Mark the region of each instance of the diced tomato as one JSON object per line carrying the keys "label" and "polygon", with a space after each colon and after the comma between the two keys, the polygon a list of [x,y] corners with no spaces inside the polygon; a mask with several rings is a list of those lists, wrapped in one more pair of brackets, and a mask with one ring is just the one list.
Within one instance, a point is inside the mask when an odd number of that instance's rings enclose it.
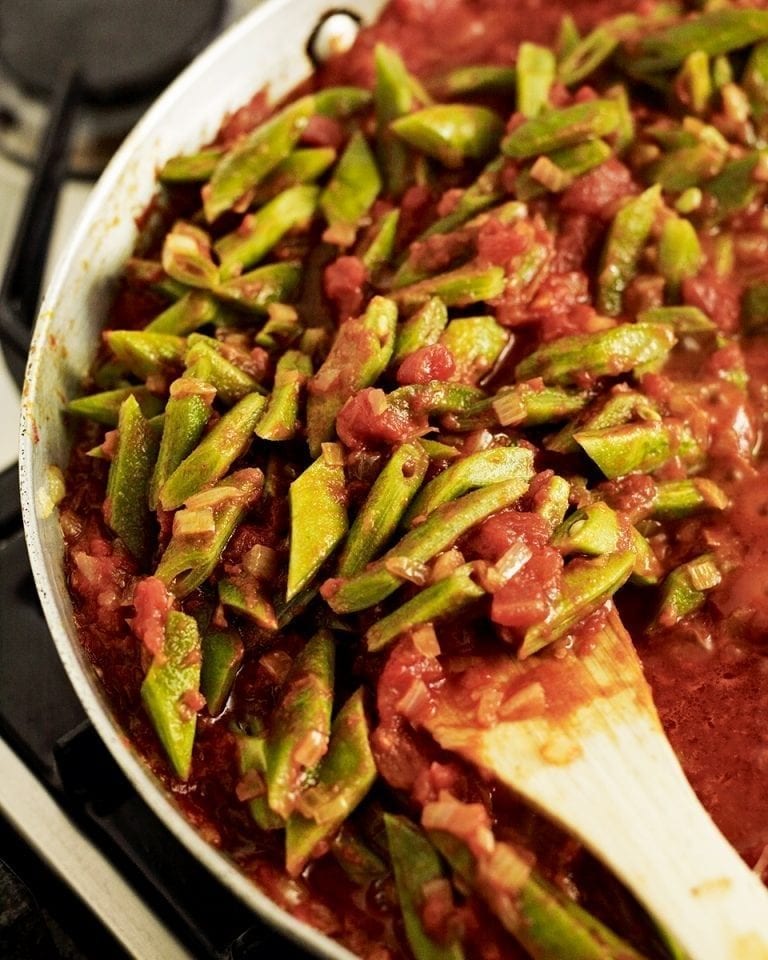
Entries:
{"label": "diced tomato", "polygon": [[431,211],[434,206],[434,199],[430,189],[424,185],[417,185],[409,188],[404,192],[400,207],[400,216],[398,222],[398,245],[404,245],[410,242],[425,228],[431,217]]}
{"label": "diced tomato", "polygon": [[491,619],[499,625],[523,630],[546,619],[559,592],[562,574],[563,561],[561,556],[554,548],[544,547],[535,552],[529,561],[517,575],[492,596]]}
{"label": "diced tomato", "polygon": [[429,428],[426,416],[416,412],[405,406],[387,405],[386,396],[382,390],[375,388],[367,388],[349,399],[337,417],[336,424],[337,434],[344,444],[353,449],[371,445],[400,443],[423,435]]}
{"label": "diced tomato", "polygon": [[402,385],[415,384],[426,384],[433,380],[446,381],[450,380],[454,375],[456,368],[455,360],[450,350],[441,344],[434,344],[417,350],[403,361],[397,372],[397,382]]}
{"label": "diced tomato", "polygon": [[596,218],[580,213],[562,215],[557,236],[553,269],[563,273],[576,269],[582,269],[599,243],[604,232],[604,225]]}
{"label": "diced tomato", "polygon": [[738,285],[730,278],[718,276],[710,266],[695,277],[686,278],[682,284],[682,296],[685,303],[702,309],[717,325],[723,333],[733,333],[738,329],[740,313],[740,291]]}
{"label": "diced tomato", "polygon": [[562,195],[561,205],[564,210],[585,214],[605,220],[611,219],[620,200],[639,191],[628,168],[616,158],[611,158],[600,166],[578,178]]}
{"label": "diced tomato", "polygon": [[481,261],[502,266],[506,266],[509,260],[523,252],[529,246],[531,239],[530,231],[521,228],[519,221],[511,224],[505,224],[495,218],[491,218],[479,228],[477,239],[477,249],[478,257]]}
{"label": "diced tomato", "polygon": [[324,147],[328,146],[338,150],[345,143],[346,135],[343,127],[337,120],[317,114],[310,118],[301,135],[301,144],[311,146]]}
{"label": "diced tomato", "polygon": [[324,291],[329,300],[337,305],[339,317],[342,321],[352,316],[356,316],[361,312],[364,296],[364,287],[368,279],[367,270],[361,259],[355,256],[341,256],[326,267],[324,274]]}
{"label": "diced tomato", "polygon": [[495,562],[515,543],[522,542],[533,549],[541,548],[547,544],[549,537],[549,530],[544,520],[536,514],[519,512],[510,508],[494,515],[485,521],[471,537],[471,549],[480,558]]}
{"label": "diced tomato", "polygon": [[410,248],[409,259],[413,266],[419,269],[431,272],[438,272],[446,270],[461,260],[470,257],[473,251],[474,237],[470,231],[457,230],[451,233],[434,235],[423,241],[413,243]]}
{"label": "diced tomato", "polygon": [[266,90],[262,89],[246,104],[232,114],[224,121],[216,141],[216,146],[226,148],[230,146],[242,136],[249,132],[269,116],[270,106]]}
{"label": "diced tomato", "polygon": [[162,581],[155,577],[147,577],[138,581],[134,589],[133,604],[136,614],[129,622],[134,634],[141,640],[148,651],[154,656],[162,650],[165,636],[165,626],[168,614],[173,604],[173,598]]}

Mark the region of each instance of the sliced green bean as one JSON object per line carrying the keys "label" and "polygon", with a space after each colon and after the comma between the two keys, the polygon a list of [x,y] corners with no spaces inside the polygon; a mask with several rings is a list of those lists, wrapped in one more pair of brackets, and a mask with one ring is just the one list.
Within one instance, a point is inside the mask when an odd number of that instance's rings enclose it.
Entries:
{"label": "sliced green bean", "polygon": [[568,87],[578,84],[606,63],[611,57],[619,44],[622,34],[633,27],[637,22],[637,17],[630,14],[611,19],[597,27],[575,45],[566,56],[561,59],[557,73],[557,79]]}
{"label": "sliced green bean", "polygon": [[321,456],[291,484],[289,494],[291,520],[290,547],[286,601],[289,601],[310,584],[324,562],[332,553],[347,533],[348,526],[343,458],[337,463],[329,463],[325,456]]}
{"label": "sliced green bean", "polygon": [[227,544],[235,529],[249,509],[258,499],[262,491],[264,479],[261,470],[248,468],[233,473],[207,493],[210,498],[214,529],[213,536],[206,537],[173,536],[165,550],[155,573],[180,600],[203,583],[215,569]]}
{"label": "sliced green bean", "polygon": [[610,316],[619,316],[623,311],[623,298],[625,290],[636,274],[640,258],[649,238],[661,201],[661,186],[654,185],[638,196],[629,200],[614,217],[603,249],[598,277],[597,307],[600,311]]}
{"label": "sliced green bean", "polygon": [[290,301],[299,288],[303,273],[302,264],[298,261],[287,261],[258,267],[240,276],[219,284],[213,290],[214,295],[219,299],[249,313],[262,315],[268,313],[268,307],[274,303],[282,303]]}
{"label": "sliced green bean", "polygon": [[141,412],[145,418],[150,419],[160,413],[163,408],[163,401],[153,394],[145,387],[130,386],[88,395],[74,399],[67,404],[66,409],[68,413],[111,427],[117,426],[120,408],[124,400],[131,396],[135,398]]}
{"label": "sliced green bean", "polygon": [[407,69],[398,53],[386,45],[378,43],[374,52],[376,79],[374,93],[376,120],[377,155],[388,194],[394,197],[400,197],[413,178],[412,168],[413,164],[409,148],[395,136],[389,125],[393,121],[411,112],[416,106],[420,94],[422,104],[426,104],[423,92]]}
{"label": "sliced green bean", "polygon": [[705,190],[717,203],[716,218],[721,220],[748,207],[755,199],[764,185],[757,180],[754,175],[759,163],[765,163],[765,157],[768,156],[768,151],[761,150],[752,152],[727,164],[720,174],[706,184]]}
{"label": "sliced green bean", "polygon": [[582,415],[562,428],[558,433],[546,440],[545,445],[548,450],[565,454],[577,453],[580,449],[574,435],[581,430],[594,431],[617,427],[636,419],[645,420],[660,420],[661,416],[655,403],[643,394],[620,386],[605,397],[598,401],[596,409],[592,406],[586,408]]}
{"label": "sliced green bean", "polygon": [[394,120],[389,126],[397,136],[413,147],[449,167],[459,167],[467,158],[480,159],[486,158],[496,150],[503,132],[503,123],[495,112],[484,107],[458,103],[429,106]]}
{"label": "sliced green bean", "polygon": [[162,266],[166,273],[175,280],[188,286],[207,289],[216,285],[219,277],[219,271],[212,257],[211,239],[208,233],[194,224],[178,221],[165,236],[162,251]]}
{"label": "sliced green bean", "polygon": [[274,169],[256,189],[254,196],[254,205],[261,205],[291,187],[316,181],[332,166],[336,159],[336,150],[331,147],[296,148],[282,161]]}
{"label": "sliced green bean", "polygon": [[238,751],[240,774],[252,776],[257,780],[258,788],[263,791],[249,800],[249,808],[251,816],[259,828],[266,831],[282,829],[285,825],[283,818],[270,809],[266,797],[266,786],[264,779],[266,772],[266,741],[264,737],[255,735],[251,736],[239,735],[236,739]]}
{"label": "sliced green bean", "polygon": [[339,865],[352,882],[359,886],[366,887],[372,882],[385,876],[389,870],[384,862],[365,841],[351,824],[344,822],[331,843],[331,852]]}
{"label": "sliced green bean", "polygon": [[353,134],[335,168],[330,181],[320,197],[319,205],[329,225],[324,238],[345,248],[353,243],[358,229],[382,188],[382,182],[375,159],[364,135],[358,130]]}
{"label": "sliced green bean", "polygon": [[618,126],[621,118],[619,106],[614,100],[598,99],[559,109],[554,109],[524,122],[505,137],[501,145],[502,153],[517,159],[527,159],[559,149],[612,134]]}
{"label": "sliced green bean", "polygon": [[189,370],[203,363],[206,370],[205,380],[216,389],[217,399],[227,406],[232,406],[251,393],[265,393],[264,388],[260,386],[252,376],[220,353],[222,346],[217,340],[193,332],[188,339],[189,348],[186,357],[186,364]]}
{"label": "sliced green bean", "polygon": [[590,556],[598,556],[616,551],[625,531],[618,514],[602,501],[597,501],[573,512],[554,532],[549,543],[565,555],[572,553],[581,553]]}
{"label": "sliced green bean", "polygon": [[663,363],[676,340],[671,327],[663,324],[637,324],[623,324],[595,333],[566,336],[541,347],[518,364],[514,373],[519,381],[541,377],[546,384],[567,385],[578,383],[583,374],[592,377],[617,376],[647,365]]}
{"label": "sliced green bean", "polygon": [[394,252],[400,213],[398,207],[386,212],[376,225],[374,236],[370,243],[362,254],[361,259],[370,276],[374,276],[383,268],[391,263]]}
{"label": "sliced green bean", "polygon": [[260,394],[252,393],[240,400],[231,410],[227,411],[197,446],[179,465],[165,482],[159,492],[159,502],[164,510],[174,510],[183,504],[187,499],[207,486],[218,482],[226,473],[232,464],[244,453],[251,443],[254,429],[264,409],[265,399]]}
{"label": "sliced green bean", "polygon": [[552,192],[561,192],[576,178],[601,165],[613,155],[613,151],[605,141],[598,139],[556,150],[547,155],[547,160],[562,175],[558,183],[551,179],[545,183],[539,172],[537,176],[536,163],[530,168],[521,170],[515,181],[515,192],[518,199],[526,202]]}
{"label": "sliced green bean", "polygon": [[517,110],[524,116],[529,118],[537,116],[549,103],[549,93],[555,79],[556,63],[554,54],[549,48],[528,42],[523,42],[519,48],[516,66],[517,74]]}
{"label": "sliced green bean", "polygon": [[189,777],[196,727],[197,711],[185,702],[185,698],[199,693],[201,664],[198,628],[194,618],[178,611],[171,611],[168,615],[163,646],[161,655],[156,655],[142,684],[141,697],[151,721],[177,776],[184,781]]}
{"label": "sliced green bean", "polygon": [[375,481],[351,528],[339,561],[338,577],[350,577],[364,568],[380,551],[387,543],[397,528],[408,506],[421,485],[429,465],[429,457],[420,442],[403,443],[395,450]]}
{"label": "sliced green bean", "polygon": [[689,220],[677,217],[668,219],[665,223],[660,237],[658,251],[658,267],[661,274],[665,279],[669,296],[675,299],[679,297],[682,281],[697,274],[702,266],[704,257],[696,230]]}
{"label": "sliced green bean", "polygon": [[266,779],[269,808],[285,819],[293,812],[308,774],[315,769],[326,753],[330,737],[333,696],[335,649],[333,637],[328,630],[321,630],[310,639],[297,655],[286,680],[282,695],[272,720],[266,744]]}
{"label": "sliced green bean", "polygon": [[429,346],[438,342],[448,322],[448,311],[443,301],[438,297],[433,297],[428,300],[410,317],[397,328],[395,344],[392,360],[393,366],[399,366],[405,358],[425,346]]}
{"label": "sliced green bean", "polygon": [[694,559],[675,568],[664,580],[659,610],[652,626],[657,628],[673,626],[685,617],[699,609],[706,603],[707,592],[717,586],[722,579],[713,554],[705,553]]}
{"label": "sliced green bean", "polygon": [[174,383],[175,390],[166,405],[163,429],[157,458],[152,475],[149,491],[149,504],[152,510],[157,508],[160,491],[168,479],[182,462],[192,451],[200,440],[211,414],[210,396],[205,396],[199,389],[200,385],[188,377],[184,377]]}
{"label": "sliced green bean", "polygon": [[449,548],[467,531],[493,514],[517,501],[520,495],[520,480],[516,478],[474,491],[457,500],[446,503],[434,510],[424,523],[410,531],[376,564],[350,578],[331,583],[324,593],[327,603],[337,613],[350,613],[365,609],[383,600],[402,585],[402,580],[387,570],[386,560],[393,558],[425,564],[439,553]]}
{"label": "sliced green bean", "polygon": [[579,413],[589,401],[589,394],[584,391],[545,386],[539,381],[525,381],[514,386],[501,388],[491,401],[491,406],[497,422],[503,426],[527,427],[540,426],[566,419]]}
{"label": "sliced green bean", "polygon": [[657,484],[651,515],[659,520],[680,519],[708,510],[724,510],[729,504],[728,496],[716,483],[706,478],[694,478],[675,481],[666,481]]}
{"label": "sliced green bean", "polygon": [[144,331],[179,336],[185,336],[208,324],[220,324],[230,319],[229,311],[206,290],[190,290],[164,310],[146,326]]}
{"label": "sliced green bean", "polygon": [[503,198],[503,193],[499,181],[499,175],[504,165],[504,158],[498,157],[489,162],[474,182],[463,191],[454,209],[430,225],[417,239],[422,241],[433,235],[450,233]]}
{"label": "sliced green bean", "polygon": [[464,307],[478,302],[491,300],[504,292],[505,284],[505,270],[499,266],[481,266],[470,264],[445,273],[436,275],[393,291],[392,295],[396,302],[407,310],[417,308],[435,296],[440,298],[447,307]]}
{"label": "sliced green bean", "polygon": [[276,631],[278,627],[275,611],[271,602],[264,596],[264,592],[257,581],[246,574],[240,577],[220,579],[218,583],[218,594],[220,603],[226,608],[246,618],[264,630],[270,632]]}
{"label": "sliced green bean", "polygon": [[151,475],[157,453],[158,441],[155,432],[142,414],[137,399],[131,395],[124,400],[119,411],[117,449],[110,464],[104,508],[104,514],[107,524],[122,541],[133,556],[140,560],[146,558],[152,541],[148,496]]}
{"label": "sliced green bean", "polygon": [[533,499],[533,512],[542,517],[550,530],[554,531],[563,521],[569,506],[571,489],[571,484],[564,478],[554,474],[535,493]]}
{"label": "sliced green bean", "polygon": [[515,92],[517,81],[517,70],[513,67],[480,64],[460,67],[450,72],[436,84],[440,92],[447,99],[478,94],[496,94],[512,96]]}
{"label": "sliced green bean", "polygon": [[333,437],[336,417],[346,401],[357,391],[373,384],[388,366],[394,346],[397,318],[397,309],[393,301],[377,295],[370,302],[364,314],[360,317],[347,319],[340,327],[327,358],[308,385],[307,419],[307,434],[310,451],[314,457],[319,453],[321,443]]}
{"label": "sliced green bean", "polygon": [[423,488],[411,505],[405,517],[406,524],[412,524],[416,518],[426,517],[441,505],[457,499],[469,491],[505,481],[518,480],[520,497],[525,493],[534,475],[533,454],[529,448],[521,446],[491,448],[475,452],[461,458],[442,471]]}
{"label": "sliced green bean", "polygon": [[104,337],[111,351],[121,364],[137,377],[144,380],[155,374],[164,374],[173,369],[180,367],[183,361],[186,347],[185,340],[181,337],[161,333],[127,330],[107,330]]}
{"label": "sliced green bean", "polygon": [[363,689],[359,688],[343,705],[334,721],[326,754],[317,770],[315,783],[302,792],[298,799],[298,811],[291,814],[286,825],[286,869],[290,876],[298,876],[317,849],[335,835],[343,823],[362,801],[372,786],[377,772],[369,741],[370,731],[364,708]]}
{"label": "sliced green bean", "polygon": [[319,187],[303,184],[288,188],[270,200],[256,212],[248,215],[235,232],[226,235],[216,242],[215,248],[220,260],[220,275],[222,282],[239,276],[248,268],[253,267],[267,255],[286,233],[309,222],[314,214],[320,194]]}
{"label": "sliced green bean", "polygon": [[265,440],[278,441],[287,440],[294,437],[299,427],[299,404],[302,388],[312,374],[311,360],[300,351],[290,350],[283,353],[277,363],[272,394],[269,398],[266,409],[255,429],[255,434]]}
{"label": "sliced green bean", "polygon": [[409,945],[416,960],[463,960],[464,952],[459,942],[454,939],[445,943],[436,942],[426,931],[422,917],[425,887],[444,876],[443,866],[437,853],[420,829],[404,817],[391,814],[384,814],[389,851],[393,867],[398,898]]}
{"label": "sliced green bean", "polygon": [[518,653],[519,659],[524,659],[564,636],[611,598],[620,587],[626,582],[633,570],[636,560],[634,552],[630,550],[605,555],[589,560],[574,560],[564,569],[561,591],[555,603],[553,612],[546,620],[527,629]]}
{"label": "sliced green bean", "polygon": [[636,472],[651,472],[664,464],[674,454],[673,444],[667,428],[660,421],[649,421],[598,430],[587,430],[576,432],[574,439],[607,478],[614,478]]}
{"label": "sliced green bean", "polygon": [[456,366],[455,376],[461,381],[469,383],[477,383],[494,367],[509,342],[509,333],[491,316],[458,317],[450,322],[440,337],[439,343],[450,351]]}
{"label": "sliced green bean", "polygon": [[717,329],[713,321],[699,308],[691,306],[668,306],[648,309],[639,313],[636,318],[639,323],[662,324],[668,324],[673,330],[676,335],[711,333]]}
{"label": "sliced green bean", "polygon": [[233,630],[210,630],[204,633],[202,640],[202,659],[200,679],[200,689],[206,701],[209,714],[214,717],[218,716],[223,710],[226,704],[244,655],[243,643],[238,633]]}
{"label": "sliced green bean", "polygon": [[157,177],[162,183],[171,184],[205,182],[211,177],[222,155],[222,150],[210,149],[193,154],[173,157],[166,161],[158,172]]}
{"label": "sliced green bean", "polygon": [[647,168],[646,181],[660,185],[665,192],[681,193],[691,188],[702,186],[722,170],[725,159],[724,154],[720,147],[707,142],[698,142],[690,146],[686,146],[667,152]]}

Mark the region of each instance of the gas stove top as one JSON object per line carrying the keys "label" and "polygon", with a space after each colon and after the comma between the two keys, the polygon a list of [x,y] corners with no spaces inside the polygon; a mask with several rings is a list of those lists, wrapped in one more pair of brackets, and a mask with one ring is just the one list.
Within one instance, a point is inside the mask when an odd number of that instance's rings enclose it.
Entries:
{"label": "gas stove top", "polygon": [[[8,365],[0,359],[0,771],[0,955],[8,960],[59,957],[86,960],[134,956],[142,960],[270,957],[297,960],[308,955],[266,928],[178,843],[131,788],[89,724],[60,663],[37,601],[22,531],[16,464],[19,384],[23,376],[24,352],[39,293],[91,189],[91,176],[103,165],[105,143],[114,148],[154,93],[221,27],[248,11],[258,0],[215,0],[180,6],[178,0],[122,3],[111,0],[35,0],[0,0],[0,277],[6,274],[0,295],[0,340]],[[144,49],[143,74],[131,60],[121,72],[117,55],[103,59],[104,48],[115,50],[115,29],[124,29],[126,9],[136,27],[136,14],[156,24],[166,16],[168,30],[183,6],[185,22],[172,43]],[[45,133],[57,97],[73,127]],[[76,29],[87,32],[62,56],[61,30],[71,31],[75,7],[80,11]],[[39,77],[64,77],[48,87]],[[26,17],[26,32],[12,30]],[[19,238],[32,223],[33,235]]]}

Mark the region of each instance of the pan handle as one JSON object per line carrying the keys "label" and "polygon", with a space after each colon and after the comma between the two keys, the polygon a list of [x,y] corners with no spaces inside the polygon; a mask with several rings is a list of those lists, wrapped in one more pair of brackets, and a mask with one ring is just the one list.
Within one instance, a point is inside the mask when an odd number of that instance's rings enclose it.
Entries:
{"label": "pan handle", "polygon": [[73,122],[81,100],[82,86],[75,64],[68,63],[63,67],[39,154],[0,288],[0,336],[9,368],[17,385],[21,388],[36,314],[53,222],[61,186],[66,175],[68,146]]}

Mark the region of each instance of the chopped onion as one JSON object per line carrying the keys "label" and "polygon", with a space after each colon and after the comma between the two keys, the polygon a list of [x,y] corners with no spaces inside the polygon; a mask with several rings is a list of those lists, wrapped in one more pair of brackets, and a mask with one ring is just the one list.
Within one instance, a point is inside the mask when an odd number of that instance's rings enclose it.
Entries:
{"label": "chopped onion", "polygon": [[169,392],[171,397],[175,399],[179,399],[194,396],[199,396],[208,405],[212,404],[217,392],[216,388],[206,381],[196,378],[185,376],[177,379],[171,384]]}
{"label": "chopped onion", "polygon": [[282,683],[286,678],[292,664],[292,660],[290,656],[287,652],[279,650],[275,650],[264,654],[259,659],[259,664],[274,678],[277,683]]}
{"label": "chopped onion", "polygon": [[525,717],[542,715],[546,710],[547,702],[544,688],[540,682],[534,681],[517,690],[504,700],[498,708],[498,715],[500,719],[521,719]]}
{"label": "chopped onion", "polygon": [[411,632],[411,639],[415,648],[425,657],[434,658],[438,657],[442,651],[433,626],[430,622],[414,628]]}
{"label": "chopped onion", "polygon": [[495,846],[489,858],[481,862],[479,866],[483,882],[501,893],[514,895],[520,892],[528,881],[532,870],[532,865],[527,861],[512,847],[508,844],[499,841]]}
{"label": "chopped onion", "polygon": [[505,391],[499,393],[493,400],[491,405],[496,415],[498,423],[502,426],[512,426],[516,425],[524,420],[526,415],[526,409],[518,394],[511,391]]}
{"label": "chopped onion", "polygon": [[256,579],[261,580],[269,580],[274,576],[277,570],[277,554],[275,550],[263,544],[256,544],[242,556],[242,565],[246,572]]}
{"label": "chopped onion", "polygon": [[323,460],[326,465],[331,467],[340,466],[344,466],[344,451],[342,445],[338,443],[326,442],[321,444],[321,453]]}
{"label": "chopped onion", "polygon": [[422,813],[422,826],[429,831],[433,830],[445,832],[464,840],[476,856],[487,857],[492,853],[495,843],[488,814],[484,806],[479,803],[462,803],[444,790],[438,800],[425,804]]}
{"label": "chopped onion", "polygon": [[465,563],[465,559],[462,553],[456,548],[454,548],[439,555],[432,565],[430,580],[433,584],[449,576]]}
{"label": "chopped onion", "polygon": [[222,486],[202,491],[188,498],[185,502],[185,508],[194,510],[205,508],[216,508],[224,503],[242,499],[244,495],[242,491],[235,487]]}
{"label": "chopped onion", "polygon": [[418,586],[423,586],[428,581],[428,569],[425,564],[406,557],[389,557],[384,562],[385,569],[391,574],[399,579],[406,580]]}
{"label": "chopped onion", "polygon": [[721,575],[716,565],[712,559],[708,557],[702,557],[688,563],[688,574],[691,585],[694,589],[702,591],[711,589],[718,585],[721,581]]}
{"label": "chopped onion", "polygon": [[419,715],[430,703],[429,691],[421,678],[415,678],[411,683],[407,691],[399,701],[397,705],[397,712],[409,719],[411,719]]}
{"label": "chopped onion", "polygon": [[556,193],[565,190],[573,180],[573,176],[565,170],[559,167],[547,155],[540,155],[530,169],[531,177],[550,191]]}
{"label": "chopped onion", "polygon": [[212,537],[215,531],[213,512],[210,507],[203,507],[192,509],[188,508],[175,512],[173,522],[173,537]]}
{"label": "chopped onion", "polygon": [[493,436],[488,430],[483,428],[472,432],[466,438],[462,447],[462,453],[469,454],[487,449],[493,444]]}

